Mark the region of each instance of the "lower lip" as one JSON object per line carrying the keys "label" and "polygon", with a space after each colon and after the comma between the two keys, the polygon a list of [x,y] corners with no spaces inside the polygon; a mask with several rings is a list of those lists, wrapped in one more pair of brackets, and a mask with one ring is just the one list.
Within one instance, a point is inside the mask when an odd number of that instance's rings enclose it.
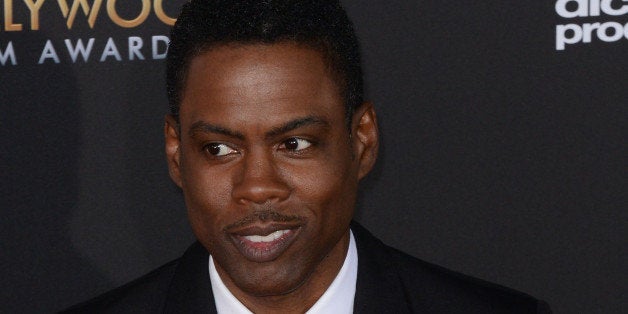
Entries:
{"label": "lower lip", "polygon": [[257,242],[251,241],[242,236],[232,234],[231,236],[236,247],[241,254],[246,258],[251,261],[260,263],[272,261],[279,257],[283,253],[284,253],[296,237],[299,229],[290,229],[278,238],[269,242]]}

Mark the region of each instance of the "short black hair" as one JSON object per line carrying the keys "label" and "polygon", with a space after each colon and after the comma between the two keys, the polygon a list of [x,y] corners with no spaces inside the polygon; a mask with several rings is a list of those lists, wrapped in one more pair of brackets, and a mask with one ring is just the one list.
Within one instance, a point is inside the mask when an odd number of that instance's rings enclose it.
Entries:
{"label": "short black hair", "polygon": [[191,0],[183,6],[180,14],[171,32],[171,37],[167,57],[167,89],[171,115],[177,117],[190,61],[196,56],[215,47],[234,43],[249,44],[268,44],[291,42],[317,50],[321,53],[337,83],[345,104],[346,118],[349,124],[354,111],[363,103],[363,81],[358,40],[352,24],[343,8],[338,0]]}

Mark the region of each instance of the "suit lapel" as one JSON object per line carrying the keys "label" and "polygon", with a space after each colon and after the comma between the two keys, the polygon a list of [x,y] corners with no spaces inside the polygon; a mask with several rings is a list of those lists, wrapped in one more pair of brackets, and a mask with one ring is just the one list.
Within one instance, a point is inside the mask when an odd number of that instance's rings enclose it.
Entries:
{"label": "suit lapel", "polygon": [[164,313],[217,313],[213,297],[209,275],[208,265],[209,255],[204,247],[200,243],[196,242],[185,252],[176,268],[175,274],[169,288],[165,305]]}
{"label": "suit lapel", "polygon": [[411,312],[406,301],[406,294],[401,281],[394,265],[391,264],[386,248],[382,242],[377,239],[366,230],[358,224],[354,222],[350,227],[355,236],[358,253],[358,274],[354,307],[354,313],[409,313]]}

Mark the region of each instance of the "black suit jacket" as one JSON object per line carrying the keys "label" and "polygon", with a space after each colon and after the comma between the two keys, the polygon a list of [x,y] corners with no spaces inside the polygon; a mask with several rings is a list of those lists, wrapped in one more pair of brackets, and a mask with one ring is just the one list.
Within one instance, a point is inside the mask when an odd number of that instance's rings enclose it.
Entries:
{"label": "black suit jacket", "polygon": [[[358,253],[358,275],[354,307],[354,313],[550,313],[549,308],[546,304],[520,292],[472,278],[417,259],[385,245],[357,223],[351,227],[355,237]],[[85,303],[69,309],[66,313],[216,313],[208,271],[208,252],[197,242],[186,251],[183,256],[132,282]]]}

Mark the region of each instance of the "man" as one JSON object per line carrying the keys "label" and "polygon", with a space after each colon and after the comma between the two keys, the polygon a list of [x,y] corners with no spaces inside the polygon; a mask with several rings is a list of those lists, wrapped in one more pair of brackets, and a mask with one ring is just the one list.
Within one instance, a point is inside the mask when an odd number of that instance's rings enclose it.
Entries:
{"label": "man", "polygon": [[542,303],[529,296],[445,270],[421,261],[384,245],[352,220],[359,181],[374,167],[378,147],[378,132],[375,111],[370,103],[364,102],[358,42],[346,14],[337,1],[193,0],[185,5],[172,33],[168,57],[168,92],[171,110],[165,121],[165,143],[170,175],[183,192],[192,228],[198,240],[182,257],[129,284],[73,309],[77,312],[220,313],[535,313],[546,310]]}

